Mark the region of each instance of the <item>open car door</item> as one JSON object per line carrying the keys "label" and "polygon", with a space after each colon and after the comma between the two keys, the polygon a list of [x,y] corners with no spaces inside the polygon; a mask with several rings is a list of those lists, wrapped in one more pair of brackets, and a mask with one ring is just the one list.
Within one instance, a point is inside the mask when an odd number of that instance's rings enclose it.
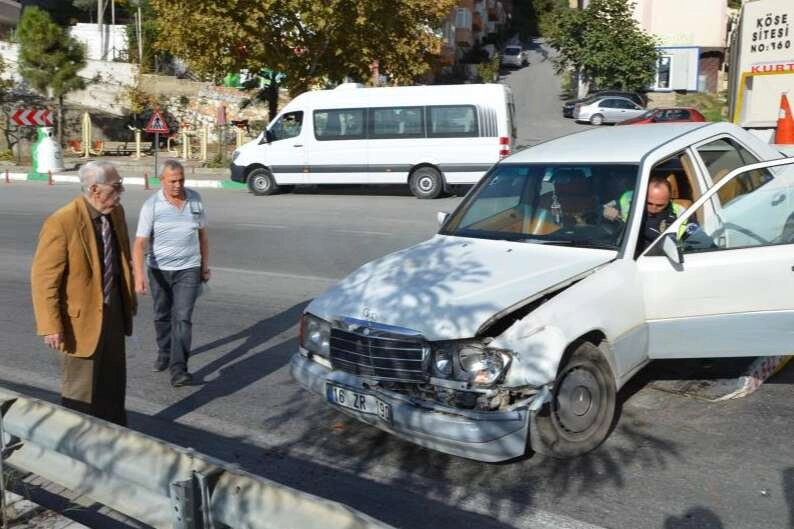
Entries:
{"label": "open car door", "polygon": [[681,358],[779,355],[794,352],[794,158],[753,164],[734,170],[705,193],[638,258],[637,264],[642,284],[648,329],[648,349],[650,358]]}

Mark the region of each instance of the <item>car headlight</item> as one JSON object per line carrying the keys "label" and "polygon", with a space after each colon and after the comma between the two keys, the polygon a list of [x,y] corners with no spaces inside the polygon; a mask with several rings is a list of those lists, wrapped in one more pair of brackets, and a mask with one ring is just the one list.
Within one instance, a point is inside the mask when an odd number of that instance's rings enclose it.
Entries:
{"label": "car headlight", "polygon": [[453,368],[454,356],[453,351],[445,348],[441,348],[434,351],[433,356],[433,368],[435,375],[441,378],[449,378],[453,373]]}
{"label": "car headlight", "polygon": [[478,342],[449,342],[436,345],[433,351],[432,364],[433,375],[439,378],[457,380],[470,383],[475,386],[490,386],[500,379],[509,367],[512,359],[509,351],[487,347],[483,344]]}
{"label": "car headlight", "polygon": [[304,313],[302,317],[300,337],[300,346],[312,353],[328,358],[330,355],[330,337],[331,327],[329,323],[309,313]]}
{"label": "car headlight", "polygon": [[462,371],[468,375],[468,379],[473,385],[480,386],[490,386],[500,378],[509,366],[511,357],[507,351],[487,348],[479,345],[465,345],[458,350],[458,361]]}

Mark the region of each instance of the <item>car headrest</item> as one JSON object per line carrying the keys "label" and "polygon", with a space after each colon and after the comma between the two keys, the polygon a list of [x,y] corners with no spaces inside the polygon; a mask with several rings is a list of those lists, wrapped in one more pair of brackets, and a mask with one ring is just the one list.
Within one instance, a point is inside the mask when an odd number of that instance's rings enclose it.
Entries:
{"label": "car headrest", "polygon": [[590,183],[584,171],[580,169],[561,168],[556,170],[553,177],[553,181],[555,186],[555,192],[563,194],[585,194],[591,192]]}

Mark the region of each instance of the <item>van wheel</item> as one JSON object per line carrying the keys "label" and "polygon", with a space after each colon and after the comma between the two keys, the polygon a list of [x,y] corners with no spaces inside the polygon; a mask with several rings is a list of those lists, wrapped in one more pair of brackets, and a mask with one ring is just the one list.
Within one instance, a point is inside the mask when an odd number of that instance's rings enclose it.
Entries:
{"label": "van wheel", "polygon": [[410,179],[409,185],[412,193],[418,198],[423,199],[433,199],[438,197],[442,193],[444,186],[443,176],[437,170],[431,167],[421,167],[414,171]]}
{"label": "van wheel", "polygon": [[551,401],[544,413],[538,415],[537,421],[539,437],[545,446],[538,450],[558,458],[567,458],[579,456],[595,449],[606,439],[611,429],[616,411],[616,387],[613,375],[608,363],[598,348],[591,343],[587,342],[580,344],[559,373],[555,382]]}
{"label": "van wheel", "polygon": [[265,168],[257,168],[249,173],[247,181],[248,189],[254,194],[258,196],[262,196],[275,194],[279,189],[269,170]]}
{"label": "van wheel", "polygon": [[590,123],[593,125],[599,126],[603,124],[604,122],[604,117],[600,114],[594,114],[590,119]]}

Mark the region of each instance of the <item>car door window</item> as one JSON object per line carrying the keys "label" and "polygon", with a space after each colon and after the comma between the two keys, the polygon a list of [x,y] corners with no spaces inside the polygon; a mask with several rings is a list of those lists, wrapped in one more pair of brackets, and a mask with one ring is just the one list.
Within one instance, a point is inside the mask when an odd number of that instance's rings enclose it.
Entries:
{"label": "car door window", "polygon": [[269,130],[271,141],[277,141],[292,138],[300,135],[302,127],[303,111],[297,111],[284,114],[271,126]]}
{"label": "car door window", "polygon": [[[697,147],[697,151],[715,185],[731,171],[743,166],[759,162],[759,159],[737,142],[728,138],[719,139]],[[772,176],[768,169],[759,169],[745,174],[723,187],[719,192],[719,198],[722,203],[728,203],[734,198],[742,194],[747,193],[766,183]]]}
{"label": "car door window", "polygon": [[601,101],[598,105],[599,107],[604,108],[617,108],[617,101],[613,99],[606,99]]}
{"label": "car door window", "polygon": [[[731,198],[726,202],[722,200],[720,189],[711,200],[713,208],[706,202],[694,211],[688,212],[684,230],[679,232],[680,244],[684,254],[789,244],[794,244],[794,159],[786,165],[764,170],[767,177],[765,183]],[[734,176],[723,185],[733,187],[733,181],[742,182],[753,179],[755,171],[745,171]]]}

